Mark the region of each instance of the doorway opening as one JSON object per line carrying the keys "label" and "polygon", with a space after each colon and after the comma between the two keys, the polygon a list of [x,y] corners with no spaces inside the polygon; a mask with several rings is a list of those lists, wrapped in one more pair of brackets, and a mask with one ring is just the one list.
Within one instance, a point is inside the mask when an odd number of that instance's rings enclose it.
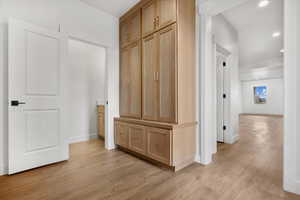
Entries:
{"label": "doorway opening", "polygon": [[68,83],[66,84],[68,88],[67,100],[68,104],[68,124],[70,128],[70,144],[91,140],[99,140],[92,142],[100,144],[104,149],[105,143],[105,127],[106,93],[106,50],[104,47],[72,38],[68,40],[68,62],[69,60],[67,77]]}
{"label": "doorway opening", "polygon": [[[213,90],[216,111],[213,116],[215,127],[214,142],[212,152],[216,153],[213,158],[214,162],[224,164],[233,170],[238,171],[243,170],[251,174],[251,180],[262,182],[272,185],[274,195],[279,196],[283,187],[283,156],[282,152],[283,142],[284,87],[283,64],[284,51],[283,0],[274,0],[265,5],[261,5],[261,1],[248,1],[211,17],[211,37],[212,61],[214,68],[213,75],[216,79]],[[270,191],[266,185],[261,185],[262,193]],[[259,169],[253,174],[250,169]],[[274,177],[273,180],[267,177]]]}

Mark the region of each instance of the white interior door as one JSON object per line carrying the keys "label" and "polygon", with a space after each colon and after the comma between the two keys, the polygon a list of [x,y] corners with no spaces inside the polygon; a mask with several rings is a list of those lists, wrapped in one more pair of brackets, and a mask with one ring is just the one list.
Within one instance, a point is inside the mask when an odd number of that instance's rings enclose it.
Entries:
{"label": "white interior door", "polygon": [[224,86],[225,86],[225,76],[224,69],[226,66],[226,60],[223,55],[218,54],[216,59],[217,75],[217,141],[220,142],[224,142],[224,134],[226,130],[225,117],[225,102],[228,95],[226,94]]}
{"label": "white interior door", "polygon": [[51,31],[23,22],[15,20],[9,20],[9,124],[9,174],[11,174],[65,160],[69,158],[68,142],[65,127],[62,94],[62,71],[66,55],[67,39],[60,33]]}

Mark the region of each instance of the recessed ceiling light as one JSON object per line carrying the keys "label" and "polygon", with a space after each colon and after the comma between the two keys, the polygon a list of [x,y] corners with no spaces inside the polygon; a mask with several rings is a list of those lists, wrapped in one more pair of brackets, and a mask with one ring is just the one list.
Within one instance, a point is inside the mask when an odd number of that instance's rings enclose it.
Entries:
{"label": "recessed ceiling light", "polygon": [[280,36],[282,34],[279,32],[275,32],[272,34],[272,38],[273,36],[275,38]]}
{"label": "recessed ceiling light", "polygon": [[258,5],[258,7],[262,8],[268,6],[270,2],[269,0],[261,0]]}
{"label": "recessed ceiling light", "polygon": [[280,53],[284,53],[284,49],[282,49],[281,48]]}

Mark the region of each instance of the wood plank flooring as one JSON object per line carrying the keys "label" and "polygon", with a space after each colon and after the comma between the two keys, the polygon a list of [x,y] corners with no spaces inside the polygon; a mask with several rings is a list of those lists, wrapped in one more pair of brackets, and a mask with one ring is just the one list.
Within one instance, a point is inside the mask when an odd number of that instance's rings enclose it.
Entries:
{"label": "wood plank flooring", "polygon": [[93,140],[88,142],[71,145],[71,157],[69,161],[40,168],[11,176],[0,176],[0,200],[99,200],[103,199],[114,200],[141,200],[145,199],[160,200],[249,200],[300,200],[300,196],[287,193],[282,191],[282,118],[277,117],[249,116],[245,115],[240,117],[240,141],[233,145],[219,144],[218,152],[214,157],[213,165],[205,166],[194,164],[176,173],[155,166],[149,163],[117,150],[111,151],[105,151],[102,140]]}

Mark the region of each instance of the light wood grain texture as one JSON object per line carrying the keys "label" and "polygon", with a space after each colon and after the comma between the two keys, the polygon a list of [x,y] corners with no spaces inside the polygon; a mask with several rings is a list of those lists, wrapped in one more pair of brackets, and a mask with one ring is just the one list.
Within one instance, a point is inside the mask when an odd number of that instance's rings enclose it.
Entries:
{"label": "light wood grain texture", "polygon": [[121,22],[120,23],[120,44],[121,48],[125,48],[128,45],[139,40],[141,37],[141,14],[140,10],[137,10],[128,17],[127,18],[127,19]]}
{"label": "light wood grain texture", "polygon": [[206,166],[194,164],[176,173],[156,166],[121,151],[106,151],[102,140],[96,140],[70,145],[70,160],[68,161],[10,176],[0,176],[0,200],[109,200],[144,200],[148,199],[165,200],[290,200],[300,200],[300,196],[287,193],[282,190],[282,161],[283,157],[282,152],[283,125],[282,119],[277,117],[251,116],[240,116],[240,140],[233,145],[226,145],[222,144],[218,145],[219,152],[215,155],[213,164]]}
{"label": "light wood grain texture", "polygon": [[[175,170],[186,166],[191,163],[194,155],[196,146],[192,143],[194,142],[196,118],[196,75],[195,56],[196,52],[195,47],[195,0],[143,0],[126,13],[121,19],[121,25],[132,20],[135,13],[141,13],[142,35],[142,99],[134,98],[135,96],[139,97],[137,92],[133,95],[132,89],[139,81],[134,81],[130,74],[134,74],[131,64],[131,59],[138,60],[138,54],[128,60],[124,59],[124,65],[128,65],[123,68],[123,61],[121,58],[121,84],[124,82],[126,86],[120,85],[121,93],[120,91],[121,118],[129,118],[136,117],[131,107],[139,105],[139,101],[142,101],[141,121],[128,122],[129,127],[132,124],[145,126],[147,134],[147,149],[146,156],[171,166],[175,167]],[[159,130],[163,132],[166,130],[161,130],[163,126],[169,126],[162,123],[170,123],[171,129],[165,128],[172,133],[175,127],[173,124],[178,124],[183,130],[176,132],[183,134],[178,134],[178,138],[183,141],[182,146],[177,143],[174,147],[174,135],[169,134],[170,139],[167,144],[164,137],[158,137],[162,134],[152,134],[148,133],[148,129]],[[148,125],[144,122],[148,120],[157,122]],[[164,153],[167,149],[171,157],[167,158]],[[176,164],[173,163],[172,156],[176,156]],[[132,32],[130,27],[128,32]],[[155,153],[155,149],[160,151]],[[129,57],[132,54],[130,50]],[[128,147],[120,145],[125,148]]]}
{"label": "light wood grain texture", "polygon": [[130,125],[129,144],[129,149],[143,155],[146,155],[147,151],[147,141],[146,129],[144,126],[136,125]]}
{"label": "light wood grain texture", "polygon": [[130,47],[130,76],[129,74],[130,80],[130,103],[126,106],[130,107],[130,114],[129,116],[136,118],[141,118],[142,110],[142,76],[141,55],[141,46],[140,42],[135,42],[137,43],[133,43]]}
{"label": "light wood grain texture", "polygon": [[129,28],[130,41],[131,43],[136,41],[140,39],[141,37],[141,14],[140,10],[139,10],[132,14],[132,16],[128,19],[130,22],[130,30]]}
{"label": "light wood grain texture", "polygon": [[[146,121],[134,121],[132,120],[127,122],[122,118],[118,119],[115,119],[115,123],[124,125],[124,126],[129,127],[129,138],[131,144],[132,137],[134,139],[133,146],[125,144],[124,146],[121,142],[116,143],[121,147],[128,149],[139,154],[133,154],[140,157],[142,154],[142,158],[149,158],[157,161],[168,166],[177,171],[193,163],[195,158],[196,150],[196,124],[192,124],[186,125],[182,127],[177,126],[173,126],[169,128],[157,128],[157,122],[153,123],[153,126],[142,123]],[[118,128],[115,134],[115,138],[123,138],[124,133]]]}
{"label": "light wood grain texture", "polygon": [[141,49],[140,42],[134,42],[125,48],[121,50],[120,78],[120,115],[125,117],[141,118],[142,94],[141,87],[141,79],[142,74],[141,61]]}
{"label": "light wood grain texture", "polygon": [[195,37],[195,0],[177,0],[177,19],[178,49],[177,47],[178,55],[178,70],[177,74],[178,78],[178,123],[185,123],[189,122],[196,121],[196,91],[196,69],[195,65],[196,57],[196,50],[195,46],[196,42]]}
{"label": "light wood grain texture", "polygon": [[105,138],[105,106],[103,105],[99,105],[97,106],[98,114],[98,135],[103,138]]}
{"label": "light wood grain texture", "polygon": [[177,0],[157,0],[157,29],[160,29],[165,27],[173,23],[174,22],[176,22],[177,8]]}
{"label": "light wood grain texture", "polygon": [[143,108],[143,116],[142,118],[146,120],[157,120],[158,118],[158,83],[156,77],[158,69],[157,62],[158,64],[157,56],[158,52],[157,51],[157,39],[156,34],[153,34],[143,39],[143,65],[142,63],[143,69],[143,104],[142,102]]}
{"label": "light wood grain texture", "polygon": [[128,124],[122,123],[116,123],[116,132],[115,136],[116,140],[116,144],[126,148],[129,148],[129,134],[130,126]]}
{"label": "light wood grain texture", "polygon": [[142,35],[145,36],[149,35],[150,34],[156,30],[156,26],[157,8],[157,2],[154,0],[152,1],[150,1],[142,7]]}
{"label": "light wood grain texture", "polygon": [[160,129],[156,128],[147,128],[147,155],[151,158],[158,161],[168,165],[172,165],[171,151],[171,147],[172,143],[171,138],[172,138],[171,133],[169,130]]}
{"label": "light wood grain texture", "polygon": [[122,48],[129,44],[130,39],[129,36],[129,23],[128,21],[124,21],[120,23],[120,45]]}
{"label": "light wood grain texture", "polygon": [[159,102],[159,121],[164,122],[177,123],[177,91],[176,92],[177,87],[176,72],[177,68],[176,41],[176,25],[174,24],[161,30],[158,34],[159,46],[158,50],[159,54],[158,53],[159,64],[158,71],[159,75],[158,80],[159,78],[159,96],[158,94]]}
{"label": "light wood grain texture", "polygon": [[196,126],[194,125],[191,125],[179,128],[175,128],[173,131],[173,140],[172,138],[173,144],[172,148],[173,158],[173,162],[174,170],[176,171],[180,170],[193,163],[194,163],[196,152]]}
{"label": "light wood grain texture", "polygon": [[126,48],[121,50],[120,55],[121,60],[120,65],[120,115],[123,116],[130,116],[130,107],[127,105],[130,105],[130,97],[131,93],[130,86],[130,48]]}
{"label": "light wood grain texture", "polygon": [[154,127],[171,130],[175,129],[188,127],[192,126],[196,126],[197,124],[197,122],[186,123],[184,124],[179,124],[167,123],[154,121],[144,120],[129,118],[122,117],[120,118],[115,118],[114,120],[116,121],[125,122],[127,123],[141,125],[150,127]]}

